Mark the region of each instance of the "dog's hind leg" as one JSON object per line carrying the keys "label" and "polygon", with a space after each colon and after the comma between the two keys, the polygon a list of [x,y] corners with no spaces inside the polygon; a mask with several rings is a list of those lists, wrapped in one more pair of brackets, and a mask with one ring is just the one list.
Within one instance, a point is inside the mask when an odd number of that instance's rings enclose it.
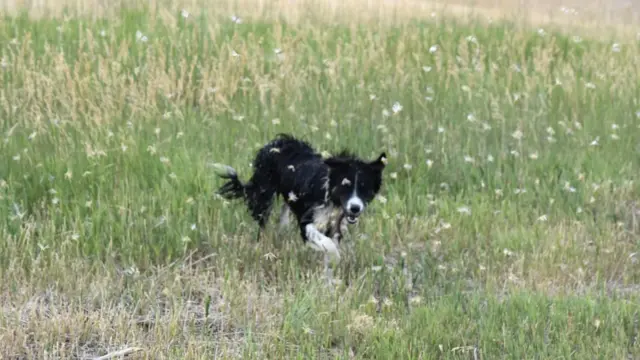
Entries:
{"label": "dog's hind leg", "polygon": [[288,226],[290,221],[290,209],[287,203],[283,203],[282,208],[281,206],[281,211],[279,219],[279,229],[280,231],[284,230],[284,228]]}

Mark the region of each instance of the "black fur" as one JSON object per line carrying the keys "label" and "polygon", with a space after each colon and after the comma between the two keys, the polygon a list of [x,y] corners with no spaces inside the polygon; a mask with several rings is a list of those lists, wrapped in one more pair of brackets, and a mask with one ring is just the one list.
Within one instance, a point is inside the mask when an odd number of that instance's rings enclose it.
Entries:
{"label": "black fur", "polygon": [[[218,194],[227,199],[244,199],[252,217],[259,225],[258,239],[268,220],[276,196],[282,196],[286,204],[294,215],[298,223],[303,241],[307,241],[306,225],[314,224],[325,236],[340,240],[342,222],[345,218],[354,223],[368,203],[372,201],[382,186],[382,172],[385,166],[386,156],[383,152],[377,159],[371,162],[364,161],[346,151],[325,160],[306,142],[287,134],[280,134],[276,138],[259,150],[253,162],[254,174],[245,184],[240,181],[236,172],[228,166],[226,173],[219,176],[229,180],[218,190]],[[346,209],[347,202],[355,192],[362,203],[362,209],[355,214]],[[331,212],[337,213],[336,222],[319,219]],[[323,208],[325,212],[320,214],[319,207]]]}

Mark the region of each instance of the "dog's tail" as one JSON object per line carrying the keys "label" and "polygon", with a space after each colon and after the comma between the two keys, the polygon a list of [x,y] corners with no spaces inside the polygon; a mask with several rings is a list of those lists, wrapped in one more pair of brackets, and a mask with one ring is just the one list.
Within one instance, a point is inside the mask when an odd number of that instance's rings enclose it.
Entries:
{"label": "dog's tail", "polygon": [[213,166],[220,177],[226,179],[230,179],[223,186],[218,189],[217,194],[229,200],[245,197],[245,186],[239,179],[236,170],[231,167],[227,165],[219,164],[213,164]]}

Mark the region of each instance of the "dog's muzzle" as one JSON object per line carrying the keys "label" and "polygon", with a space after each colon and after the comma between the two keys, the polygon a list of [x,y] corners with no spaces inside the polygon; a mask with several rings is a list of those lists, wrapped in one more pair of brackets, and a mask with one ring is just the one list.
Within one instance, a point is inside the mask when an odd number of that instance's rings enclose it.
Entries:
{"label": "dog's muzzle", "polygon": [[346,217],[347,221],[349,224],[353,224],[357,223],[358,219],[358,216],[356,215],[347,214]]}

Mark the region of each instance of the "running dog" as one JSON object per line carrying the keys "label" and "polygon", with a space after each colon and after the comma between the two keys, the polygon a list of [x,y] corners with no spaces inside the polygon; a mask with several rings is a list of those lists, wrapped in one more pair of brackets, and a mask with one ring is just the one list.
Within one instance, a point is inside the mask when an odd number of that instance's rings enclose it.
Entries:
{"label": "running dog", "polygon": [[279,134],[276,138],[259,150],[253,162],[254,173],[246,183],[240,182],[236,170],[226,165],[218,165],[224,172],[218,176],[229,180],[218,190],[218,194],[227,199],[244,199],[253,219],[259,223],[258,239],[268,220],[276,196],[281,195],[284,200],[280,218],[280,227],[288,224],[289,214],[291,211],[297,220],[303,241],[316,250],[325,252],[336,259],[340,258],[338,247],[346,223],[354,224],[379,191],[382,184],[382,174],[387,161],[384,151],[375,161],[365,161],[346,151],[331,157],[324,159],[306,142],[287,134]]}

